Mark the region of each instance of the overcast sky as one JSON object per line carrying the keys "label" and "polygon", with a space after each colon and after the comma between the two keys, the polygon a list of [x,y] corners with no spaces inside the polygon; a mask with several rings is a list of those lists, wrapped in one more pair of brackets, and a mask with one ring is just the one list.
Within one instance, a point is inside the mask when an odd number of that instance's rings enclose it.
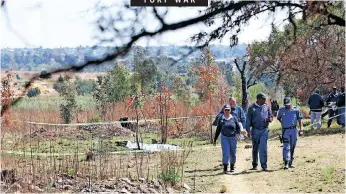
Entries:
{"label": "overcast sky", "polygon": [[[42,46],[51,48],[58,47],[64,47],[89,46],[97,44],[93,37],[96,33],[94,20],[97,16],[90,14],[87,10],[93,9],[98,0],[12,0],[6,1],[7,7],[7,14],[1,13],[0,22],[1,32],[1,48],[36,47]],[[149,45],[167,45],[171,44],[180,45],[184,45],[189,44],[188,39],[194,34],[206,28],[203,24],[199,24],[192,27],[185,28],[178,31],[170,32],[150,40]],[[269,36],[271,19],[268,20],[268,16],[263,16],[251,22],[249,26],[244,29],[239,37],[241,43],[250,43],[256,40],[264,40]],[[200,8],[171,8],[167,17],[167,22],[173,22],[196,16]],[[280,22],[280,19],[286,15],[278,13],[275,17],[275,23]],[[143,39],[137,44],[144,45],[148,45],[148,39]],[[229,44],[224,39],[220,42],[213,42],[216,44]],[[105,0],[106,3],[118,2],[121,0]]]}

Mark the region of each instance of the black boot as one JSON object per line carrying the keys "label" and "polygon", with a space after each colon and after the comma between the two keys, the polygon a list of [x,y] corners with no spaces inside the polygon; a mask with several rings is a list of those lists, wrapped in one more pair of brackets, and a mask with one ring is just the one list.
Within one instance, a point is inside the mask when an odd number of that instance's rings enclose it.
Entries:
{"label": "black boot", "polygon": [[252,162],[252,164],[253,168],[249,170],[257,170],[257,164]]}
{"label": "black boot", "polygon": [[286,160],[284,163],[284,170],[287,170],[289,168],[288,163]]}
{"label": "black boot", "polygon": [[228,170],[228,164],[223,164],[224,169],[223,170],[224,174],[228,174],[227,168]]}
{"label": "black boot", "polygon": [[231,164],[230,168],[230,172],[234,172],[234,164]]}

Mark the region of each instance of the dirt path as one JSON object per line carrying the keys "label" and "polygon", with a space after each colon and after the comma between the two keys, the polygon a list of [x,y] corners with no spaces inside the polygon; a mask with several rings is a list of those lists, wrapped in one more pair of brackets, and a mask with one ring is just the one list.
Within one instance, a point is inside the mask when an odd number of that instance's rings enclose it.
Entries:
{"label": "dirt path", "polygon": [[250,187],[249,189],[249,184],[246,180],[244,176],[242,176],[243,174],[248,172],[249,167],[247,163],[245,161],[250,159],[246,158],[250,153],[251,155],[251,149],[243,149],[243,144],[241,144],[241,148],[237,150],[237,160],[236,165],[235,172],[229,175],[225,175],[222,177],[220,177],[220,181],[216,184],[222,186],[219,189],[220,192],[223,192],[222,189],[226,189],[224,191],[227,193],[247,193],[251,192]]}
{"label": "dirt path", "polygon": [[287,170],[283,170],[282,157],[282,148],[279,140],[273,140],[268,142],[268,166],[269,172],[263,172],[260,168],[256,171],[249,170],[251,167],[251,149],[245,149],[246,143],[239,143],[237,150],[237,159],[235,172],[229,176],[222,173],[221,158],[222,156],[220,147],[205,150],[195,151],[190,156],[185,172],[185,180],[194,190],[194,192],[220,193],[221,192],[230,193],[271,192],[284,192],[289,193],[304,192],[328,192],[345,193],[345,144],[344,134],[333,134],[335,135],[314,136],[299,138],[296,150],[294,164],[296,168]]}

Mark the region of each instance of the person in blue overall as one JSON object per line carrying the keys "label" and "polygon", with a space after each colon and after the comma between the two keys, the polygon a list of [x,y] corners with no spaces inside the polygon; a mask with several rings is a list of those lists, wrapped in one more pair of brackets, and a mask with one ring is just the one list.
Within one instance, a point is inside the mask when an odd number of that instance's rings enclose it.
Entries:
{"label": "person in blue overall", "polygon": [[299,110],[292,106],[291,102],[291,98],[285,96],[284,101],[284,107],[280,108],[278,114],[277,118],[281,123],[282,127],[283,145],[283,149],[282,153],[283,153],[284,168],[285,170],[289,168],[294,168],[293,164],[294,156],[294,152],[298,138],[297,122],[298,124],[299,122],[299,127],[300,131],[298,132],[302,132],[302,124],[301,119],[303,118]]}
{"label": "person in blue overall", "polygon": [[250,170],[257,170],[258,162],[258,156],[259,154],[261,165],[263,171],[268,171],[267,166],[267,143],[269,136],[269,131],[268,127],[270,122],[272,122],[273,118],[272,112],[270,107],[265,103],[266,99],[266,95],[260,92],[257,96],[257,101],[249,106],[247,113],[246,124],[246,130],[248,134],[248,137],[252,137],[252,164],[253,168]]}
{"label": "person in blue overall", "polygon": [[224,174],[228,174],[227,167],[228,169],[228,165],[230,162],[230,171],[234,173],[234,165],[236,161],[236,152],[237,142],[239,139],[240,131],[240,127],[238,121],[238,119],[230,114],[231,109],[230,105],[226,105],[225,107],[223,116],[219,119],[218,120],[217,128],[216,131],[213,144],[216,145],[216,142],[221,132],[221,138],[222,156],[223,170]]}

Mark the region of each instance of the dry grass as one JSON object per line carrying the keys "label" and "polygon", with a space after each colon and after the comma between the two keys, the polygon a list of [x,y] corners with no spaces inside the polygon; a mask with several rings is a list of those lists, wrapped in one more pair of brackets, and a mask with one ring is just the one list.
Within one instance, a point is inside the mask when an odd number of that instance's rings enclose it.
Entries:
{"label": "dry grass", "polygon": [[[221,151],[219,147],[203,146],[195,147],[187,159],[181,152],[167,152],[151,154],[132,154],[120,155],[100,154],[95,156],[95,161],[85,161],[85,155],[58,156],[53,154],[57,152],[54,147],[44,156],[31,155],[30,151],[23,156],[2,154],[2,168],[7,169],[16,169],[16,175],[24,180],[48,189],[51,182],[57,181],[57,174],[68,174],[83,180],[89,180],[94,181],[106,179],[110,177],[127,177],[135,179],[140,178],[150,179],[165,178],[169,181],[181,178],[180,182],[185,182],[196,192],[321,192],[342,192],[345,178],[344,165],[345,161],[344,150],[344,134],[305,137],[299,139],[295,154],[295,160],[296,168],[286,171],[282,170],[282,149],[278,140],[269,141],[269,154],[268,165],[271,172],[251,171],[247,170],[251,167],[251,149],[244,149],[246,143],[238,143],[236,171],[234,175],[223,175],[221,167]],[[169,174],[165,177],[159,176],[163,172],[167,172],[168,167],[177,163],[174,173],[182,170],[183,174]],[[76,153],[85,152],[76,142],[70,141]],[[33,141],[31,146],[42,142]],[[237,182],[236,186],[231,182]],[[66,146],[64,142],[61,146]],[[223,184],[226,188],[222,189]],[[329,129],[321,129],[326,131]]]}
{"label": "dry grass", "polygon": [[[244,149],[245,143],[238,143],[237,165],[236,172],[233,176],[226,176],[222,174],[221,163],[221,151],[219,147],[199,146],[206,141],[196,141],[197,137],[207,140],[209,135],[210,123],[213,118],[207,117],[183,119],[178,121],[168,120],[169,143],[180,144],[184,145],[183,140],[188,137],[200,145],[192,151],[187,153],[181,152],[165,152],[152,154],[146,153],[137,154],[115,155],[100,152],[95,155],[95,160],[85,161],[85,155],[75,154],[86,152],[87,147],[81,146],[81,142],[75,139],[62,138],[61,145],[46,137],[31,139],[27,142],[22,139],[25,134],[31,133],[43,127],[26,124],[17,121],[31,121],[53,123],[62,123],[58,107],[41,108],[41,107],[27,108],[10,109],[12,122],[2,126],[2,134],[1,145],[2,149],[14,149],[18,151],[24,151],[25,156],[1,153],[3,169],[16,169],[16,177],[49,190],[49,185],[56,180],[58,174],[68,174],[79,179],[93,181],[102,180],[112,177],[146,178],[147,180],[160,178],[172,183],[181,182],[187,182],[195,192],[322,192],[343,192],[343,185],[345,173],[344,165],[345,161],[344,152],[344,135],[339,134],[343,129],[335,128],[331,129],[311,130],[305,134],[312,136],[301,138],[298,142],[295,161],[297,168],[293,170],[282,171],[282,163],[281,148],[278,140],[269,142],[269,156],[268,165],[272,171],[267,173],[247,170],[251,167],[251,149]],[[209,115],[210,111],[204,107],[209,107],[209,103],[198,103],[193,107],[188,107],[183,102],[172,102],[169,106],[167,116],[172,117]],[[131,121],[135,116],[134,110],[125,103],[111,103],[106,106],[106,114],[102,116],[102,121],[116,121],[123,117],[129,117]],[[147,99],[140,114],[140,119],[153,119],[160,118],[160,108],[154,99]],[[73,122],[90,122],[98,113],[93,106],[80,111]],[[140,131],[154,132],[156,136],[149,134],[147,140],[158,139],[160,126],[157,122],[147,122]],[[280,124],[277,120],[270,125],[271,135],[279,134],[280,130]],[[47,130],[58,131],[67,135],[74,134],[69,128],[52,127]],[[211,112],[218,112],[222,104],[216,99]],[[112,147],[102,141],[95,143],[100,151],[102,146]],[[66,156],[53,154],[64,150],[74,154]],[[89,136],[86,141],[91,141],[90,148],[96,141]],[[45,152],[44,156],[39,156],[31,152]],[[28,72],[24,72],[22,77],[27,78],[31,76]],[[329,133],[338,133],[333,135],[319,136],[312,135],[324,135]],[[108,137],[113,144],[113,137]],[[93,75],[85,75],[89,78]]]}

